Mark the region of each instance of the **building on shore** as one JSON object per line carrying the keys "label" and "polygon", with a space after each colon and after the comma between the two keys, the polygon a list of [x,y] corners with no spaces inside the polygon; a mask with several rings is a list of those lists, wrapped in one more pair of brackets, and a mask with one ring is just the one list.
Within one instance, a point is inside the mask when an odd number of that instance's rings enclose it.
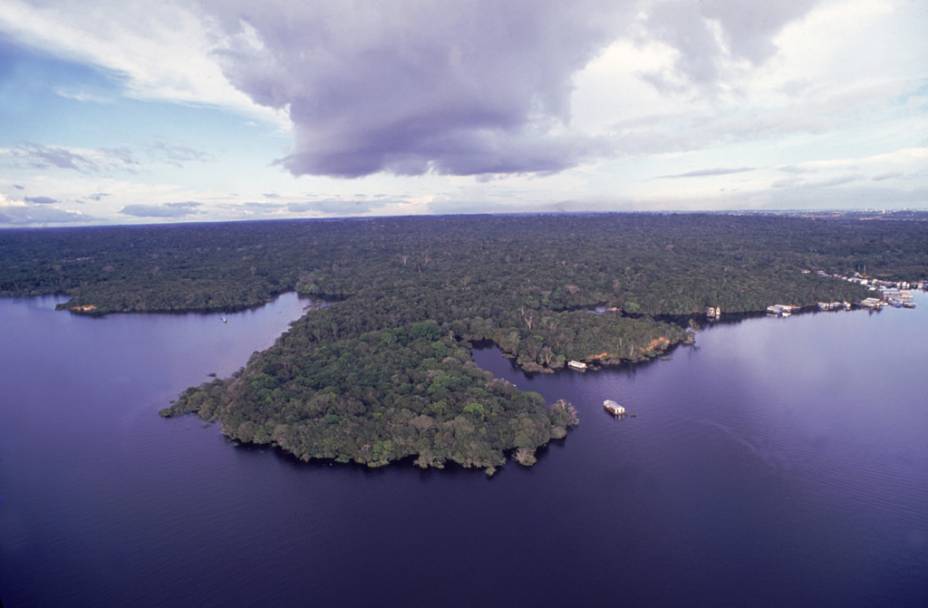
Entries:
{"label": "building on shore", "polygon": [[789,317],[792,313],[800,308],[798,305],[775,304],[767,307],[766,312],[772,316],[785,317]]}

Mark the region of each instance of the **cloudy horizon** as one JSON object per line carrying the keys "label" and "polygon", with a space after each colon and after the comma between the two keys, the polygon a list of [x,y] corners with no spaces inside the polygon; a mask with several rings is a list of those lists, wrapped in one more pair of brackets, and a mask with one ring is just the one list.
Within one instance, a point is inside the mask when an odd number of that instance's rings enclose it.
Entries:
{"label": "cloudy horizon", "polygon": [[0,226],[135,223],[311,217],[555,211],[673,211],[857,209],[928,209],[928,3],[905,0],[804,0],[760,4],[729,0],[631,0],[623,2],[402,2],[398,3],[286,2],[94,2],[6,0],[0,11]]}

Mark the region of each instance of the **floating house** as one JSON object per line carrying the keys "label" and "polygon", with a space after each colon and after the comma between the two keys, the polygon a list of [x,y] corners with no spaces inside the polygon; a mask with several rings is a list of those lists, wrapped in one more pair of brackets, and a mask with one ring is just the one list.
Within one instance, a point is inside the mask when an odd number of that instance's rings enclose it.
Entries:
{"label": "floating house", "polygon": [[612,400],[607,399],[603,403],[603,408],[609,413],[615,417],[621,417],[626,415],[626,410],[623,406]]}
{"label": "floating house", "polygon": [[870,297],[861,301],[861,306],[872,309],[880,309],[885,303],[879,298]]}
{"label": "floating house", "polygon": [[785,317],[789,317],[793,311],[799,308],[798,306],[781,304],[776,304],[767,307],[766,312],[773,316]]}

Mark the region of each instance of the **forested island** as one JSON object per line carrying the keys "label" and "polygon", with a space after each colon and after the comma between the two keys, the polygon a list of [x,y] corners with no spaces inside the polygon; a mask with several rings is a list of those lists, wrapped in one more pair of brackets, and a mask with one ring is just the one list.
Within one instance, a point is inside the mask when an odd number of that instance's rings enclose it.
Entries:
{"label": "forested island", "polygon": [[686,320],[704,320],[706,307],[719,307],[725,314],[762,312],[774,302],[809,307],[820,301],[859,301],[869,294],[864,286],[814,272],[914,281],[928,278],[928,222],[923,214],[874,218],[701,214],[580,214],[562,215],[420,217],[0,231],[0,296],[66,294],[70,299],[60,307],[76,313],[227,311],[262,305],[283,292],[294,291],[329,304],[306,313],[268,350],[255,354],[237,374],[186,390],[162,415],[194,414],[220,424],[224,435],[243,443],[272,444],[303,460],[324,459],[378,466],[409,457],[422,467],[443,467],[448,461],[493,472],[512,454],[521,464],[533,464],[537,448],[563,436],[578,422],[575,409],[565,401],[548,406],[539,394],[524,391],[477,368],[471,360],[471,345],[491,340],[528,372],[554,372],[573,360],[595,366],[630,364],[656,358],[688,339]]}

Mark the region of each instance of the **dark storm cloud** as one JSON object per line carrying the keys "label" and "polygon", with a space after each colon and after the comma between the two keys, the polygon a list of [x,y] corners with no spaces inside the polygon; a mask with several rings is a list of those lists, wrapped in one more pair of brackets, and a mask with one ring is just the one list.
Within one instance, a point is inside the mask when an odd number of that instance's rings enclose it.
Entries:
{"label": "dark storm cloud", "polygon": [[698,170],[678,174],[662,175],[655,179],[670,179],[689,178],[726,175],[749,172],[756,170],[752,167],[738,167],[736,168],[714,168]]}
{"label": "dark storm cloud", "polygon": [[555,172],[607,151],[607,145],[593,137],[565,134],[573,74],[589,62],[629,20],[630,2],[494,2],[486,0],[458,3],[438,2],[363,3],[319,2],[303,7],[287,2],[255,3],[206,2],[227,30],[236,34],[235,43],[223,55],[224,70],[231,81],[259,104],[288,110],[294,124],[295,149],[279,162],[292,173],[353,177],[384,171],[400,174],[440,173],[466,175],[496,173]]}
{"label": "dark storm cloud", "polygon": [[641,75],[659,88],[682,92],[694,85],[710,88],[720,81],[725,57],[758,65],[776,53],[774,38],[786,24],[808,13],[814,0],[749,4],[740,0],[671,1],[587,0],[572,2],[515,0],[503,3],[486,0],[453,3],[426,1],[349,3],[333,0],[300,5],[282,0],[258,3],[235,0],[203,0],[202,6],[232,38],[220,55],[227,78],[257,103],[289,112],[294,128],[294,150],[278,162],[292,173],[353,177],[379,172],[412,175],[430,172],[463,175],[557,172],[592,158],[611,155],[623,146],[621,140],[578,133],[570,128],[570,100],[574,75],[609,44],[632,33],[646,40],[658,40],[679,50],[676,66],[667,72]]}
{"label": "dark storm cloud", "polygon": [[165,218],[175,218],[189,216],[200,212],[201,203],[190,201],[186,202],[178,202],[162,204],[133,204],[123,207],[120,213],[136,217]]}
{"label": "dark storm cloud", "polygon": [[58,202],[58,200],[54,198],[46,196],[26,196],[23,200],[27,203],[41,205],[53,204]]}

